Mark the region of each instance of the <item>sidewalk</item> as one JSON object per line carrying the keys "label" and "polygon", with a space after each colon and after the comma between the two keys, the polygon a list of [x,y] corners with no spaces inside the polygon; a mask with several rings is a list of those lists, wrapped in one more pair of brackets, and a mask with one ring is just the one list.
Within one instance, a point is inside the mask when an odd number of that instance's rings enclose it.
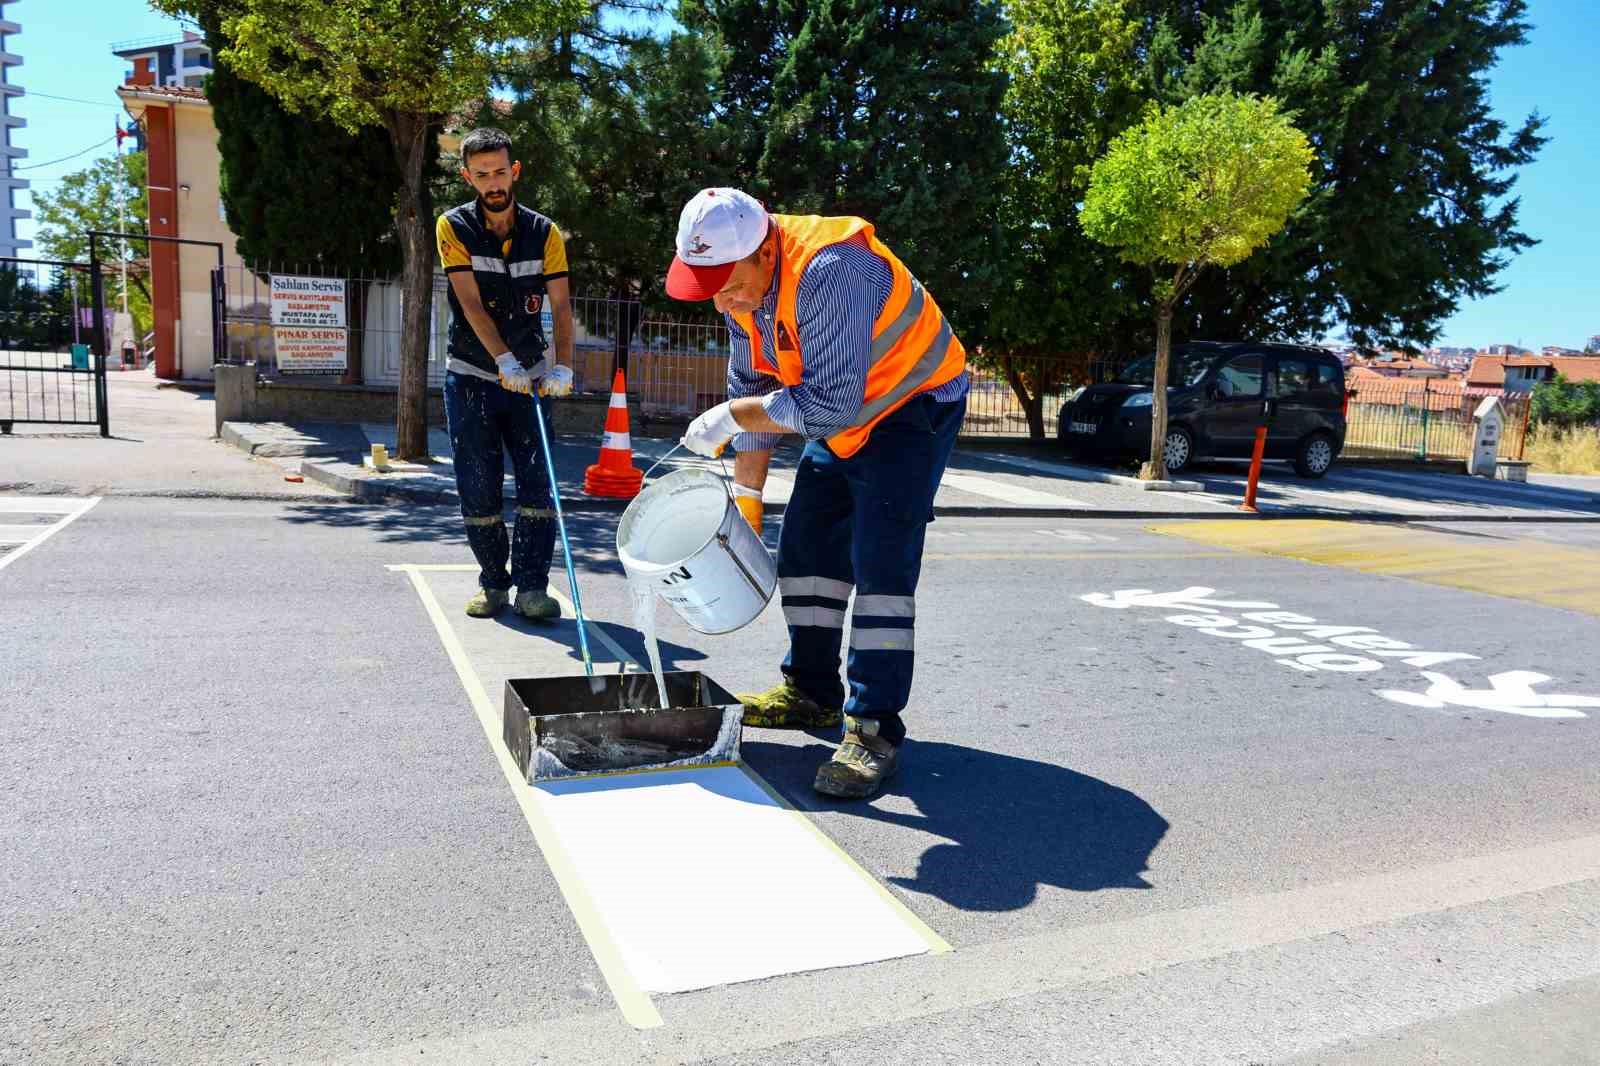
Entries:
{"label": "sidewalk", "polygon": [[[936,515],[968,517],[1181,519],[1199,517],[1252,519],[1238,507],[1244,494],[1243,466],[1226,462],[1202,464],[1172,491],[1152,491],[1117,470],[1068,461],[1051,447],[1020,445],[962,447],[953,456],[935,501]],[[1600,491],[1588,485],[1511,484],[1438,471],[1340,465],[1323,480],[1300,479],[1284,464],[1274,462],[1263,473],[1260,517],[1312,517],[1366,521],[1600,520]],[[355,500],[457,505],[450,442],[442,426],[430,430],[431,463],[399,465],[387,473],[374,472],[366,458],[374,442],[394,448],[393,425],[337,426],[227,423],[223,437],[257,457],[272,456],[328,489]],[[598,438],[562,434],[551,442],[565,510],[575,513],[615,513],[629,501],[589,497],[581,491],[586,467],[598,460]],[[674,441],[634,437],[634,465],[646,471],[665,457],[652,479],[680,466],[723,470],[723,465],[673,448]],[[768,514],[781,514],[790,495],[799,448],[791,442],[775,454],[766,492]],[[515,494],[508,470],[505,498]]]}
{"label": "sidewalk", "polygon": [[341,497],[325,486],[310,481],[292,482],[284,478],[302,476],[268,460],[247,458],[214,437],[213,405],[209,393],[159,386],[152,369],[108,373],[107,380],[111,438],[101,438],[92,427],[16,425],[12,436],[0,436],[0,491],[45,495],[64,494],[235,498],[240,499],[337,500]]}
{"label": "sidewalk", "polygon": [[[111,439],[74,427],[17,426],[14,436],[0,436],[0,493],[197,497],[458,506],[448,437],[443,426],[430,427],[431,463],[376,474],[363,462],[374,442],[394,447],[393,424],[227,423],[221,440],[214,439],[214,404],[208,391],[161,386],[149,370],[109,374]],[[963,443],[953,458],[934,504],[941,516],[1163,519],[1249,517],[1239,510],[1244,488],[1244,466],[1235,462],[1201,463],[1180,487],[1192,491],[1148,491],[1115,469],[1069,461],[1050,445]],[[1539,478],[1522,485],[1417,468],[1373,467],[1341,462],[1324,480],[1298,479],[1284,464],[1268,464],[1262,478],[1262,517],[1308,517],[1376,521],[1600,521],[1600,478]],[[585,469],[598,459],[598,436],[571,433],[553,438],[553,452],[565,509],[577,513],[617,513],[628,501],[589,497],[581,491]],[[776,455],[766,493],[769,514],[781,513],[791,490],[798,449],[793,442]],[[635,436],[634,464],[644,471],[673,450],[673,441]],[[683,465],[722,470],[721,464],[677,451],[652,476]],[[515,498],[509,477],[505,498]]]}

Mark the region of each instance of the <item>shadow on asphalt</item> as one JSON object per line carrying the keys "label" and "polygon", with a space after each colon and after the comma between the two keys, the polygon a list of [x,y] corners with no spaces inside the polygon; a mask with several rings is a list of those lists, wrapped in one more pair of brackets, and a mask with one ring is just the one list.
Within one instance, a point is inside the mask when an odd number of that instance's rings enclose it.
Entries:
{"label": "shadow on asphalt", "polygon": [[[595,637],[595,631],[600,630],[633,658],[636,663],[649,664],[642,636],[630,626],[586,619],[591,655],[600,673],[602,663],[607,664],[606,672],[614,672],[615,659]],[[496,623],[514,630],[542,638],[549,642],[567,648],[574,663],[581,663],[581,652],[575,628],[557,627],[549,623],[531,621],[508,609],[495,616]],[[705,661],[707,656],[704,652],[663,639],[658,641],[664,671],[693,668],[681,664]],[[564,595],[568,593],[563,576],[557,570],[552,572],[552,586]],[[564,615],[563,621],[572,621]]]}
{"label": "shadow on asphalt", "polygon": [[[473,563],[459,509],[451,505],[408,504],[389,508],[355,505],[340,501],[324,503],[298,503],[287,507],[281,520],[294,524],[369,531],[382,543],[400,544],[428,542],[460,548],[462,564]],[[576,565],[585,572],[623,574],[615,549],[615,529],[619,515],[587,513],[566,516],[566,523]],[[565,567],[558,536],[551,574],[558,578]],[[507,521],[513,519],[508,500]]]}
{"label": "shadow on asphalt", "polygon": [[788,746],[751,742],[747,733],[741,749],[745,760],[802,811],[832,810],[946,837],[922,853],[915,878],[893,877],[888,880],[906,890],[932,895],[959,909],[982,912],[1008,911],[1030,905],[1042,884],[1084,893],[1114,888],[1147,889],[1152,887],[1142,876],[1170,824],[1135,793],[1060,766],[946,743],[907,741],[904,766],[885,792],[910,798],[919,810],[914,814],[880,810],[875,803],[834,803],[812,791],[811,781],[817,766],[832,755],[832,745]]}

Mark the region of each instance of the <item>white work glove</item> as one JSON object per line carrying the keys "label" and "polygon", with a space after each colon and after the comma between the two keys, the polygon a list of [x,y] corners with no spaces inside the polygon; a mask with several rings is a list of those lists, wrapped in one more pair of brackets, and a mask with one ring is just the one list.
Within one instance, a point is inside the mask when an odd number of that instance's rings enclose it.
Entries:
{"label": "white work glove", "polygon": [[707,410],[694,420],[681,440],[682,445],[694,453],[707,457],[714,458],[719,456],[734,436],[742,430],[731,412],[731,402],[726,401]]}
{"label": "white work glove", "polygon": [[542,395],[561,397],[570,395],[574,387],[574,373],[571,367],[564,365],[556,364],[545,373],[541,380],[540,391]]}
{"label": "white work glove", "polygon": [[732,486],[735,505],[759,537],[762,532],[764,512],[763,490],[736,483]]}
{"label": "white work glove", "polygon": [[495,363],[498,369],[500,385],[507,390],[531,395],[533,387],[533,375],[528,369],[524,368],[512,353],[506,352],[495,357]]}

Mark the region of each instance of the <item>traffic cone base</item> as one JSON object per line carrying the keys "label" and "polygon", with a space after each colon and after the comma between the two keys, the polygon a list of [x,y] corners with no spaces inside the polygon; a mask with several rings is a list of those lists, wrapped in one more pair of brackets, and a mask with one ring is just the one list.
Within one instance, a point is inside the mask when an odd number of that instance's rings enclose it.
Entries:
{"label": "traffic cone base", "polygon": [[629,431],[624,374],[620,367],[615,373],[598,462],[586,469],[584,490],[587,495],[616,498],[633,498],[642,488],[643,472],[632,464],[631,442]]}

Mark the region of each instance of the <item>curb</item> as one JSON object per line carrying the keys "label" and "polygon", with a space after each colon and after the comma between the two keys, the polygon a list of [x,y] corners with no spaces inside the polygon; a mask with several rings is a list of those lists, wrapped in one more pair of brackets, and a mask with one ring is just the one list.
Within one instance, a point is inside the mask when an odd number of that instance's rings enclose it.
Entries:
{"label": "curb", "polygon": [[255,423],[223,422],[218,439],[249,454],[265,458],[332,457],[351,455],[364,450],[358,447],[352,448],[349,443],[332,442],[303,436],[294,440],[287,440],[278,434],[257,432]]}
{"label": "curb", "polygon": [[1182,480],[1143,480],[1135,476],[1110,474],[1104,476],[1104,482],[1148,491],[1165,492],[1202,492],[1203,486],[1201,482]]}

